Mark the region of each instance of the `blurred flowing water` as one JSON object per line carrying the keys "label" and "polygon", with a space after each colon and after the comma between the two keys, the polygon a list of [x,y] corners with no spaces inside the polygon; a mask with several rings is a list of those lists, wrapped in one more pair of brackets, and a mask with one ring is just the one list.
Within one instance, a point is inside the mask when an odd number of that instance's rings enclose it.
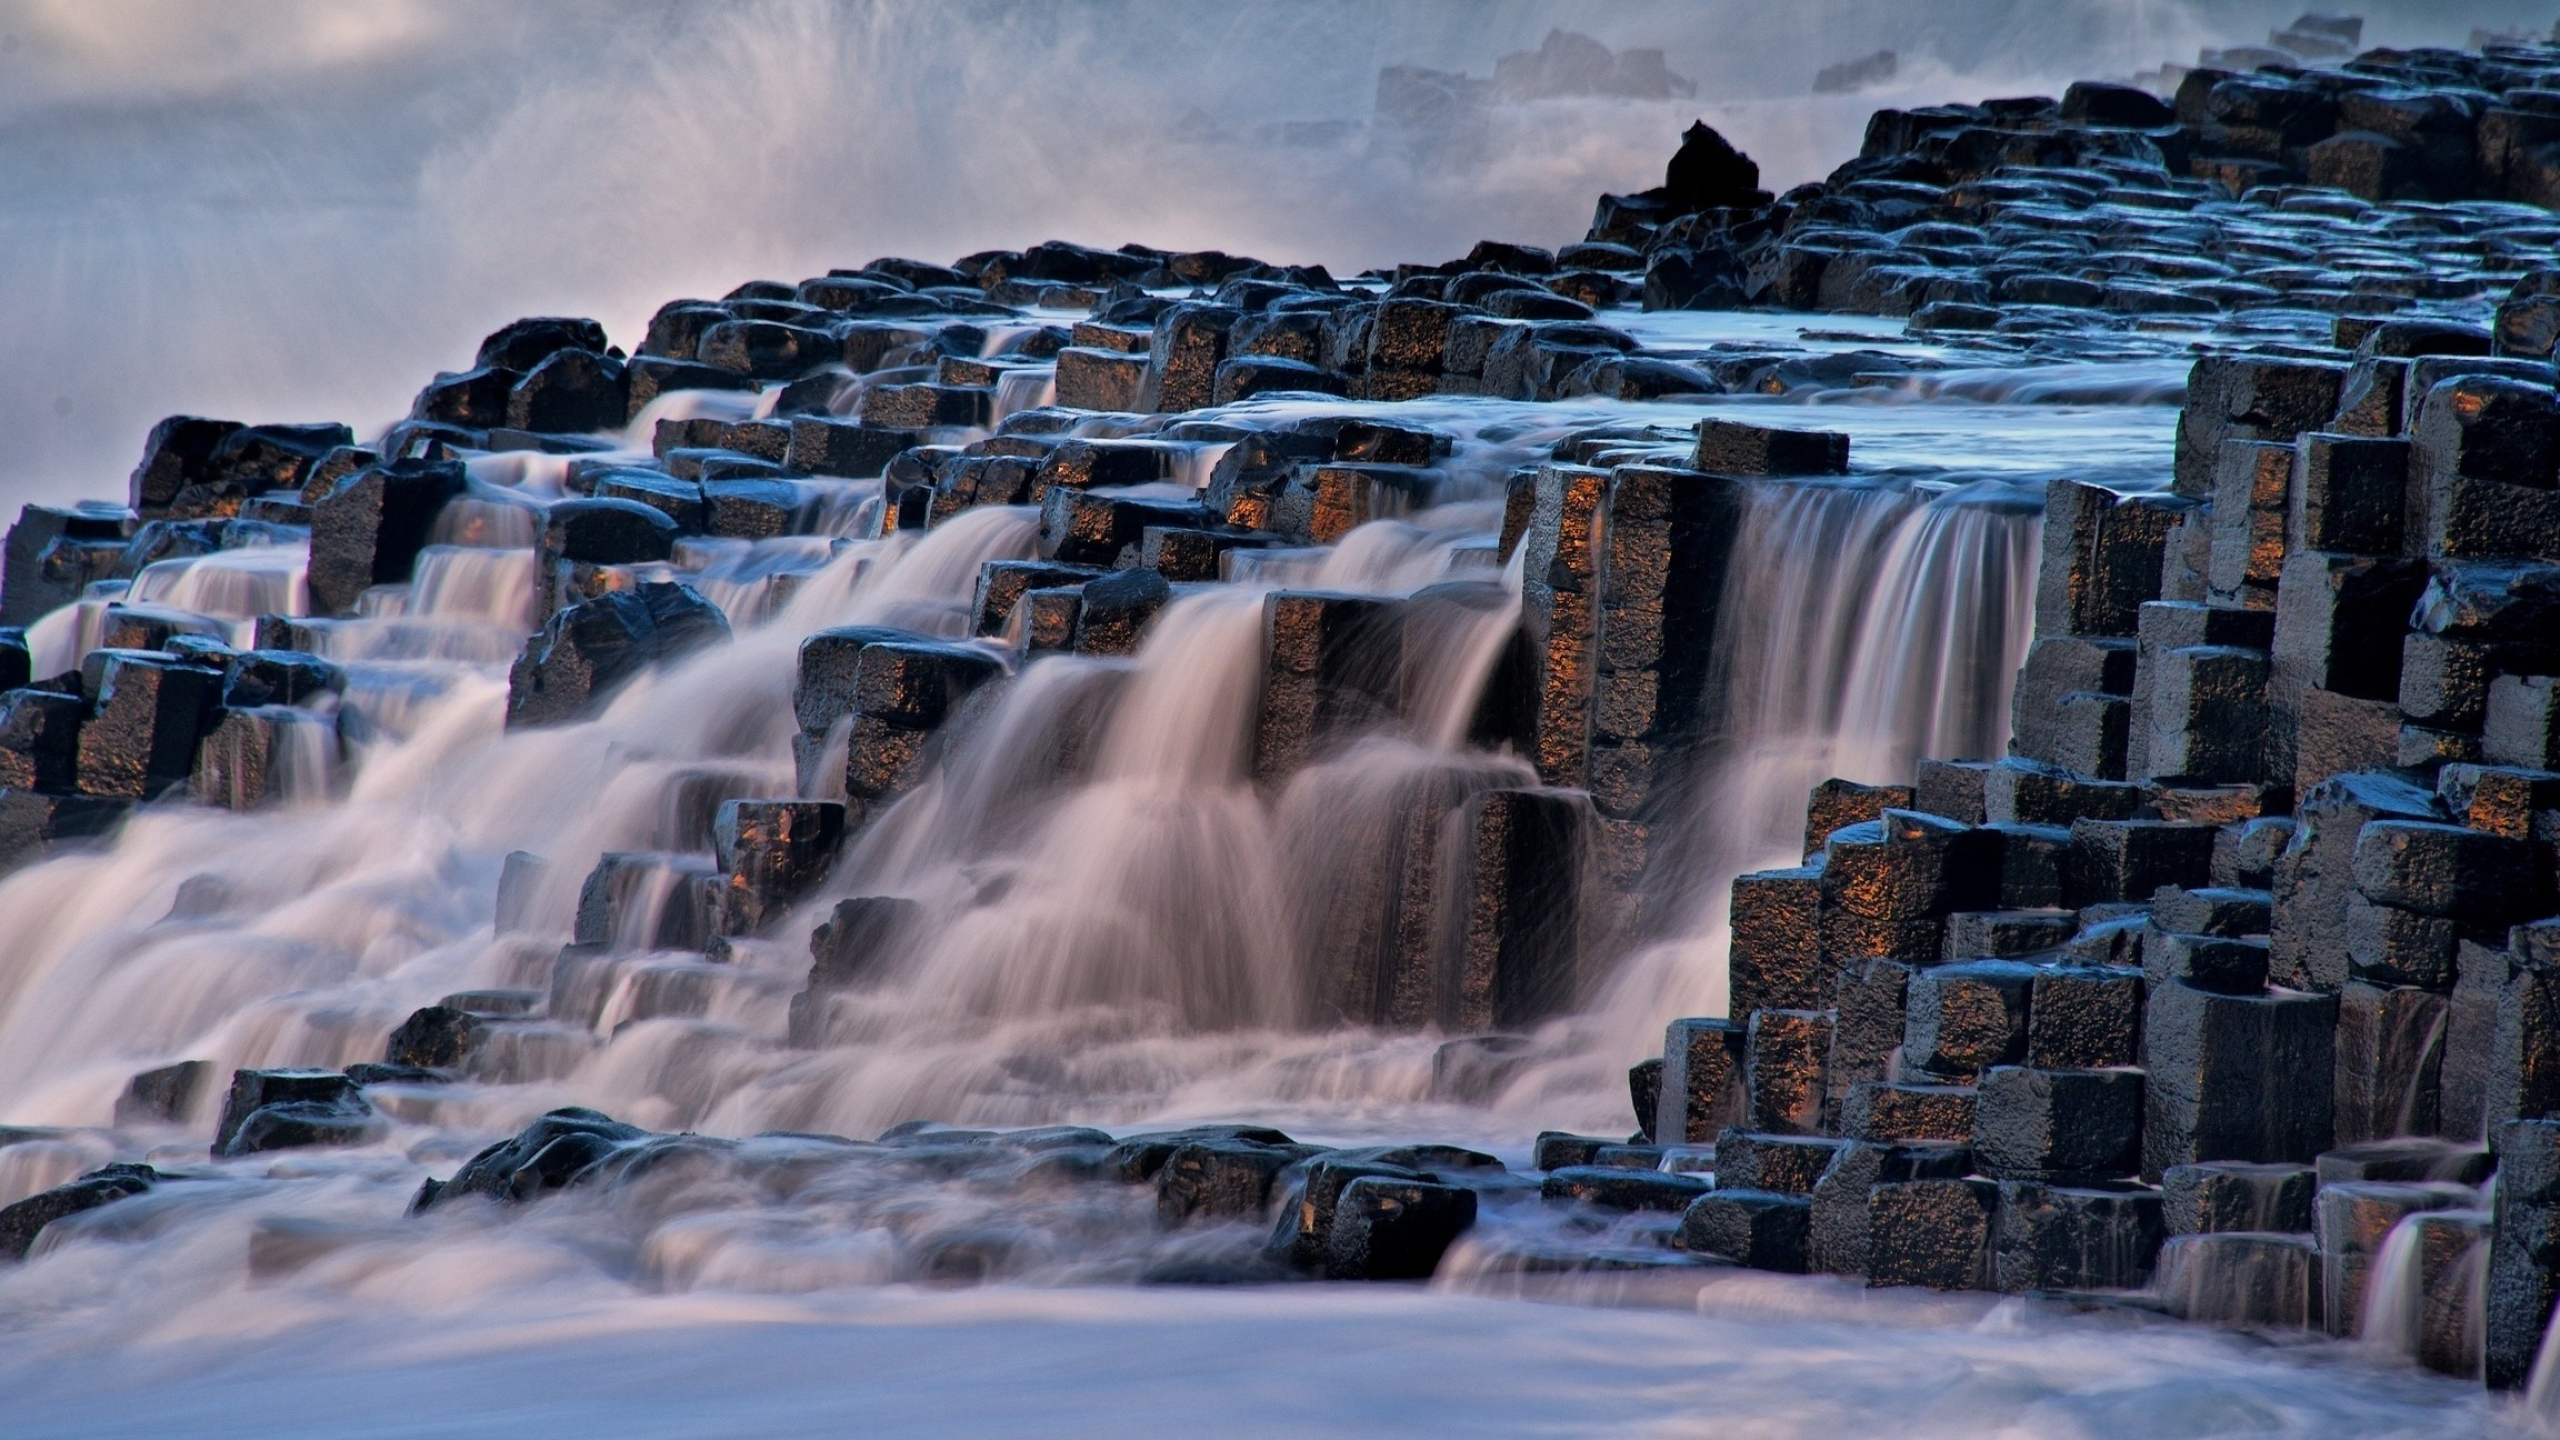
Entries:
{"label": "blurred flowing water", "polygon": [[[2194,1334],[2040,1316],[1989,1299],[1878,1297],[1833,1282],[1721,1275],[1555,1287],[1500,1261],[1552,1220],[1497,1208],[1428,1297],[1203,1296],[1123,1285],[1259,1243],[1258,1228],[1159,1229],[1148,1189],[1038,1183],[1036,1151],[981,1150],[962,1162],[793,1135],[869,1135],[909,1118],[997,1126],[1249,1119],[1321,1141],[1452,1139],[1519,1161],[1537,1128],[1625,1126],[1622,1069],[1670,1016],[1719,1006],[1721,889],[1734,872],[1790,853],[1810,778],[1894,774],[1920,755],[1994,753],[2005,736],[2007,677],[2027,636],[2040,487],[2097,434],[2122,440],[2127,474],[2165,471],[2171,409],[1993,405],[1914,392],[1886,405],[1859,394],[1789,416],[1853,432],[1859,476],[1765,488],[1748,514],[1717,658],[1723,671],[1675,936],[1591,977],[1582,1011],[1539,1032],[1530,1064],[1489,1099],[1434,1091],[1435,1033],[1384,1033],[1328,1021],[1320,941],[1418,785],[1448,796],[1528,779],[1521,762],[1467,747],[1465,722],[1515,613],[1518,575],[1480,565],[1499,503],[1463,500],[1363,527],[1329,550],[1267,553],[1244,580],[1178,597],[1133,659],[1049,658],[1020,668],[928,780],[864,831],[823,896],[726,966],[636,943],[592,971],[553,973],[582,876],[601,852],[691,849],[668,797],[707,774],[724,794],[791,794],[792,674],[799,639],[826,625],[884,623],[961,638],[979,565],[1032,552],[1030,511],[982,508],[926,532],[842,541],[773,608],[740,580],[736,640],[638,680],[592,722],[502,733],[503,672],[531,602],[528,551],[448,545],[320,638],[350,672],[338,753],[306,763],[282,807],[249,814],[153,806],[107,851],[63,856],[0,883],[0,1122],[62,1128],[0,1150],[0,1199],[54,1185],[132,1147],[200,1176],[48,1230],[34,1264],[0,1274],[0,1323],[44,1363],[11,1362],[25,1433],[100,1433],[158,1414],[188,1433],[368,1433],[413,1403],[457,1430],[561,1403],[642,1434],[741,1431],[850,1405],[898,1416],[897,1433],[969,1432],[1016,1414],[995,1396],[923,1398],[971,1363],[1023,1367],[1047,1404],[1078,1411],[1131,1388],[1248,1404],[1256,1433],[1404,1428],[1442,1414],[1472,1430],[1618,1433],[1638,1407],[1663,1434],[1747,1417],[1765,1434],[1948,1434],[2023,1412],[2086,1436],[2476,1433],[2505,1414],[2457,1387]],[[212,1095],[180,1127],[103,1129],[127,1076],[181,1057],[229,1068],[371,1060],[399,1018],[449,992],[547,988],[548,1019],[518,1026],[472,1084],[376,1089],[389,1124],[371,1145],[205,1164]],[[1250,782],[1263,594],[1277,586],[1445,598],[1384,730],[1264,796]],[[653,1128],[761,1138],[637,1185],[563,1195],[515,1214],[401,1215],[419,1180],[564,1102]],[[837,1000],[820,1049],[782,1044],[811,924],[849,893],[907,895],[932,917],[881,983]],[[1698,407],[1450,402],[1396,408],[1460,436],[1449,466],[1463,495],[1579,426],[1688,423]],[[515,932],[491,928],[501,859],[519,849],[552,861]],[[1517,1405],[1411,1380],[1450,1367],[1511,1373]],[[1096,1358],[1172,1327],[1192,1337],[1142,1376]],[[578,1398],[535,1400],[507,1357],[530,1349]],[[544,477],[493,459],[474,481],[539,500]],[[183,564],[153,586],[199,598],[224,591]],[[1339,1376],[1323,1401],[1275,1385],[1279,1374]],[[1980,465],[1946,467],[1946,435],[1979,437]],[[110,1421],[80,1403],[107,1385],[128,1398]],[[813,1356],[829,1346],[874,1362],[828,1372]],[[977,1301],[936,1293],[958,1279],[993,1283]],[[692,1376],[681,1403],[654,1401],[673,1372]],[[1299,401],[1238,408],[1267,424]],[[1847,1362],[1853,1385],[1807,1389]]]}
{"label": "blurred flowing water", "polygon": [[[1723,1008],[1723,908],[1735,873],[1796,858],[1809,783],[1902,778],[1919,757],[1999,754],[2030,613],[2044,482],[2063,475],[2138,490],[2163,483],[2184,357],[2176,335],[2033,364],[1951,353],[1870,321],[1610,314],[1650,346],[1766,341],[1878,349],[1942,366],[1903,384],[1692,405],[1431,400],[1373,409],[1456,436],[1443,502],[1315,549],[1239,556],[1234,583],[1180,593],[1134,657],[1039,659],[970,710],[928,781],[868,825],[821,896],[725,964],[651,946],[709,842],[690,797],[794,794],[793,663],[813,630],[878,623],[963,641],[981,565],[1033,553],[1035,514],[993,507],[884,537],[878,481],[811,492],[809,535],[690,548],[671,569],[731,614],[735,640],[638,679],[589,722],[504,733],[505,672],[531,620],[539,509],[563,495],[556,458],[487,456],[405,586],[377,588],[354,619],[306,622],[346,692],[288,722],[283,805],[250,814],[154,805],[114,841],[0,879],[0,1127],[0,1204],[133,1154],[195,1177],[50,1229],[32,1264],[0,1271],[9,1433],[467,1434],[539,1416],[635,1434],[759,1433],[852,1413],[891,1433],[1090,1432],[1144,1404],[1251,1434],[1400,1432],[2104,1437],[2485,1435],[2524,1422],[2461,1386],[2381,1369],[2330,1345],[2280,1347],[1974,1297],[1905,1297],[1762,1275],[1540,1279],[1502,1259],[1545,1220],[1498,1207],[1428,1292],[1137,1287],[1259,1242],[1245,1226],[1161,1230],[1147,1189],[1047,1182],[1038,1144],[876,1147],[856,1142],[909,1119],[1001,1127],[1253,1120],[1320,1142],[1448,1139],[1519,1161],[1539,1128],[1625,1129],[1624,1069],[1674,1016]],[[1747,62],[1802,49],[1823,21],[1904,35],[1898,6],[1720,14],[1742,39],[1710,44],[1688,6],[1630,5],[1608,16],[1612,44],[1663,44],[1712,99],[1558,106],[1510,117],[1480,166],[1432,174],[1331,131],[1284,141],[1255,127],[1362,110],[1377,63],[1486,67],[1572,9],[1274,5],[1187,27],[1165,6],[558,6],[292,5],[216,23],[177,6],[15,4],[0,54],[44,77],[0,106],[15,134],[0,180],[31,202],[0,219],[9,372],[0,481],[16,499],[112,492],[146,422],[172,408],[378,423],[485,330],[528,309],[600,314],[625,341],[656,302],[741,277],[1044,238],[1223,246],[1343,267],[1460,252],[1479,235],[1568,239],[1597,190],[1649,184],[1677,124],[1703,110],[1789,181],[1827,169],[1885,93],[1811,101]],[[1850,431],[1857,473],[1756,491],[1713,644],[1718,678],[1687,813],[1671,819],[1660,933],[1603,966],[1485,1094],[1434,1085],[1439,1034],[1340,1024],[1328,961],[1412,801],[1528,783],[1523,761],[1469,745],[1470,722],[1516,618],[1521,575],[1497,563],[1503,476],[1579,429],[1652,426],[1667,450],[1706,412]],[[365,1146],[206,1163],[215,1092],[176,1125],[114,1125],[115,1100],[136,1071],[182,1059],[231,1068],[366,1062],[410,1011],[463,990],[543,993],[467,1084],[382,1087],[383,1133]],[[1374,733],[1266,793],[1252,782],[1265,594],[1280,587],[1402,597],[1415,634]],[[2084,5],[2022,40],[2012,6],[1980,4],[1918,27],[1912,97],[2152,64],[2253,15]],[[520,1210],[402,1215],[419,1182],[560,1104],[711,1138],[693,1162]],[[124,598],[224,639],[309,607],[298,547],[162,562]],[[854,894],[907,897],[923,914],[876,984],[833,1001],[814,1049],[784,1043],[817,920]],[[616,955],[559,963],[583,877],[605,852],[660,854]],[[35,626],[40,672],[71,668],[108,623],[92,599]],[[548,862],[506,931],[492,922],[511,851]],[[623,439],[643,449],[657,415],[740,407],[717,395],[668,401]],[[1289,420],[1306,401],[1234,406],[1239,424]]]}

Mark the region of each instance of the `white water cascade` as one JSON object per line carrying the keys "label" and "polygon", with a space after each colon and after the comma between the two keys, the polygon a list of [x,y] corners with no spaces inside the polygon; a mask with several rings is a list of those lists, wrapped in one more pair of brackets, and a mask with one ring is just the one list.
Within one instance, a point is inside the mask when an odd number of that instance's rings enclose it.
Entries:
{"label": "white water cascade", "polygon": [[[287,617],[299,640],[346,672],[336,702],[281,713],[280,803],[244,814],[169,803],[143,808],[114,841],[0,878],[0,1125],[56,1127],[0,1150],[0,1203],[135,1151],[207,1178],[48,1235],[43,1264],[0,1276],[0,1316],[46,1311],[60,1344],[152,1326],[285,1325],[336,1314],[403,1276],[566,1322],[650,1296],[831,1305],[959,1280],[1112,1286],[1227,1264],[1259,1234],[1155,1227],[1144,1190],[1032,1187],[974,1172],[935,1179],[851,1141],[909,1119],[1001,1127],[1248,1119],[1331,1141],[1435,1136],[1512,1156],[1536,1126],[1624,1127],[1623,1061],[1652,1047],[1663,1017],[1721,1008],[1724,891],[1737,872],[1796,860],[1805,788],[1826,775],[1897,779],[1922,755],[1996,755],[2005,740],[2008,679],[2028,639],[2041,476],[2022,463],[1991,476],[1891,474],[1761,487],[1737,536],[1696,783],[1661,864],[1675,936],[1596,969],[1580,1012],[1547,1025],[1489,1095],[1437,1083],[1442,1033],[1341,1023],[1342,957],[1374,942],[1378,887],[1414,810],[1535,781],[1525,762],[1469,743],[1479,700],[1511,641],[1522,575],[1494,562],[1502,476],[1607,409],[1550,417],[1449,405],[1413,416],[1457,435],[1448,502],[1364,525],[1326,549],[1237,551],[1223,585],[1180,589],[1133,656],[1008,659],[1011,675],[941,737],[941,762],[857,835],[827,885],[773,933],[728,943],[726,964],[656,943],[709,865],[704,805],[799,791],[791,691],[800,640],[832,625],[885,625],[1010,653],[1007,637],[969,638],[981,566],[1034,554],[1038,515],[998,506],[883,536],[878,481],[815,495],[824,534],[685,544],[639,577],[684,580],[730,611],[735,639],[637,678],[589,721],[513,734],[502,729],[503,675],[535,613],[531,516],[561,493],[557,463],[474,464],[471,523],[442,527],[405,584],[369,591],[353,619],[319,620],[273,589],[222,601],[222,556],[150,571],[151,596]],[[175,1125],[109,1123],[132,1075],[185,1060],[230,1069],[369,1062],[411,1011],[460,992],[522,999],[460,1084],[374,1086],[382,1133],[363,1147],[203,1166],[218,1082]],[[1376,729],[1268,789],[1253,780],[1267,595],[1280,588],[1404,598],[1391,707]],[[423,1175],[447,1175],[482,1144],[563,1103],[709,1139],[712,1170],[548,1201],[506,1221],[400,1216]],[[811,1049],[785,1043],[815,924],[852,896],[895,896],[920,910],[871,983],[825,1000]],[[1504,1242],[1658,1249],[1658,1235],[1550,1235],[1525,1215],[1452,1261],[1441,1298],[1539,1293]],[[582,880],[604,853],[644,855],[608,953],[563,959]],[[1816,1327],[1848,1322],[1820,1281],[1723,1288],[1694,1302]],[[1883,454],[1920,449],[1928,397],[1878,414]],[[509,853],[543,861],[504,930],[492,922]],[[1893,1309],[1918,1333],[1991,1321],[1976,1304]],[[104,597],[66,608],[39,628],[72,654]],[[1205,482],[1219,444],[1184,448],[1166,499]],[[243,1277],[241,1253],[315,1255],[284,1279]],[[1655,1304],[1659,1287],[1593,1279],[1584,1300]],[[822,1176],[786,1195],[754,1175]]]}
{"label": "white water cascade", "polygon": [[1807,791],[1827,776],[1869,783],[1905,783],[1921,758],[1996,758],[2006,750],[2010,684],[2033,633],[2033,591],[2041,529],[2041,494],[1995,480],[1957,486],[1800,483],[1757,491],[1736,544],[1717,643],[1710,713],[1687,817],[1669,838],[1670,903],[1680,918],[1676,938],[1630,958],[1600,1009],[1623,1048],[1635,1049],[1672,1016],[1724,1013],[1726,909],[1735,875],[1800,863]]}

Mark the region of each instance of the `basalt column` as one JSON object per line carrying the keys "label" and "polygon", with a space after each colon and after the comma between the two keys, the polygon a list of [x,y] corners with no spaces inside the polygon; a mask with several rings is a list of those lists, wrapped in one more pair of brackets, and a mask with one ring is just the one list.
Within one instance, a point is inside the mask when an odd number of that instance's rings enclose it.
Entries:
{"label": "basalt column", "polygon": [[1702,724],[1716,622],[1735,536],[1746,499],[1744,480],[1680,467],[1637,463],[1609,470],[1551,464],[1536,476],[1534,508],[1525,535],[1524,619],[1536,661],[1534,761],[1549,784],[1589,789],[1597,815],[1604,876],[1621,894],[1631,894],[1644,872],[1653,838]]}

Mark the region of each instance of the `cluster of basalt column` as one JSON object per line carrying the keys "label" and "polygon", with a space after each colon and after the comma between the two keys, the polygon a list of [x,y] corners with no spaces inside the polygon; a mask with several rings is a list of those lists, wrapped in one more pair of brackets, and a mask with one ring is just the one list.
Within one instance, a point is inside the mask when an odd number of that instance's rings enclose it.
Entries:
{"label": "cluster of basalt column", "polygon": [[[1649,304],[1751,302],[1912,318],[1930,328],[2034,332],[2039,307],[2090,308],[2128,317],[2217,313],[2273,304],[2335,309],[2470,294],[2481,276],[2546,263],[2548,216],[2534,212],[2560,198],[2560,49],[2496,44],[2483,52],[2370,50],[2328,68],[2269,62],[2247,72],[2207,67],[2185,71],[2171,101],[2128,86],[2080,82],[2062,95],[1875,112],[1860,155],[1818,183],[1700,211],[1677,186],[1603,199],[1592,236],[1644,249]],[[2370,244],[2377,232],[2436,241],[2426,264],[2403,263]]]}
{"label": "cluster of basalt column", "polygon": [[[1645,1139],[1715,1180],[1686,1207],[1684,1243],[1763,1268],[1863,1274],[1872,1283],[2025,1291],[2142,1289],[2200,1317],[2358,1332],[2372,1260],[2397,1223],[2421,1212],[2426,1363],[2520,1385],[2553,1307],[2549,1153],[2560,1126],[2550,999],[2560,904],[2560,733],[2547,700],[2560,647],[2560,523],[2553,466],[2560,425],[2545,360],[2532,380],[2476,326],[2342,319],[2331,356],[2206,355],[2190,376],[2172,490],[2126,495],[2060,480],[2049,493],[2034,646],[2018,682],[2009,756],[1924,762],[1906,785],[1828,781],[1811,794],[1803,866],[1742,876],[1732,892],[1729,1018],[1680,1019],[1636,1080]],[[2486,1306],[2485,1356],[2464,1339],[2466,1318]],[[2497,1172],[2494,1218],[2474,1189]]]}
{"label": "cluster of basalt column", "polygon": [[[1258,1274],[1426,1275],[1484,1202],[1676,1215],[1653,1259],[2011,1292],[2138,1292],[2187,1317],[2355,1334],[2395,1233],[2426,1364],[2521,1384],[2560,1290],[2560,409],[2560,220],[2560,51],[2370,52],[2334,69],[2191,74],[2173,104],[2121,87],[1876,116],[1863,157],[1785,196],[1701,125],[1651,192],[1602,198],[1589,236],[1557,250],[1487,241],[1462,259],[1353,277],[1214,253],[1050,243],[937,265],[902,258],[665,305],[629,354],[586,319],[534,318],[503,327],[383,433],[173,417],[152,430],[124,505],[28,506],[9,534],[0,623],[92,605],[97,643],[53,676],[21,630],[0,631],[0,864],[96,840],[138,803],[268,804],[291,727],[345,715],[328,637],[457,542],[532,551],[531,627],[510,671],[505,723],[522,731],[594,718],[629,680],[772,616],[843,538],[930,534],[995,506],[1037,513],[1035,554],[985,562],[961,625],[818,629],[797,648],[791,790],[709,763],[674,780],[660,846],[598,858],[538,986],[447,995],[348,1072],[239,1071],[221,1111],[217,1157],[376,1137],[372,1088],[557,1078],[616,1023],[701,1012],[710,976],[826,898],[783,1041],[830,1044],[838,1000],[880,983],[933,919],[915,897],[827,889],[847,849],[930,779],[1040,656],[1129,659],[1184,594],[1461,495],[1502,496],[1501,531],[1460,576],[1403,598],[1279,586],[1262,593],[1249,782],[1267,802],[1365,737],[1414,724],[1407,663],[1460,613],[1520,610],[1463,731],[1471,760],[1402,784],[1315,936],[1314,1023],[1447,1032],[1445,1092],[1466,1095],[1529,1052],[1522,1032],[1589,999],[1594,963],[1658,924],[1644,909],[1692,809],[1737,531],[1755,489],[1847,475],[1846,436],[1730,422],[1582,427],[1516,470],[1462,475],[1456,434],[1384,407],[1437,395],[1544,404],[1931,385],[1937,361],[1764,342],[1648,347],[1603,311],[1754,306],[1901,316],[1983,365],[2032,364],[2219,326],[2188,378],[2169,484],[2155,493],[2055,482],[2009,755],[1948,758],[1810,794],[1801,863],[1734,883],[1727,1016],[1678,1019],[1636,1076],[1636,1138],[1540,1137],[1533,1182],[1455,1146],[1327,1152],[1251,1126],[1150,1137],[900,1128],[875,1142],[1023,1177],[1152,1182],[1167,1226],[1282,1216]],[[420,1205],[597,1183],[702,1141],[566,1111],[483,1153]],[[256,618],[248,644],[122,596],[155,563],[303,545],[310,613]],[[22,1253],[44,1223],[159,1183],[123,1165],[0,1212],[0,1254]],[[134,1077],[117,1123],[170,1123],[206,1108],[209,1066],[191,1060]],[[512,454],[556,468],[559,495],[493,506],[471,468]],[[522,937],[549,862],[513,855],[498,889],[496,931]],[[2255,315],[2335,316],[2327,345],[2245,343]],[[776,568],[709,599],[711,566],[762,544]],[[1046,779],[1087,778],[1090,735]]]}

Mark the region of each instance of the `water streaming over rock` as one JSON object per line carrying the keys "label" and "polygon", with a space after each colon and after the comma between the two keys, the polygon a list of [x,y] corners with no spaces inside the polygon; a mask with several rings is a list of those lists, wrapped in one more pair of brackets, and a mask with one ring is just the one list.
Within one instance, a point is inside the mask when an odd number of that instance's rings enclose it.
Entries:
{"label": "water streaming over rock", "polygon": [[2040,494],[1988,479],[1959,486],[1805,483],[1757,491],[1742,528],[1716,649],[1712,708],[1691,801],[1669,854],[1682,934],[1632,960],[1605,1003],[1635,1037],[1676,1015],[1723,1013],[1726,997],[1722,961],[1730,880],[1747,871],[1795,864],[1802,855],[1806,792],[1830,775],[1865,783],[1897,783],[1923,758],[1996,758],[2006,750],[2011,682],[2033,632],[2033,596],[2042,514]]}
{"label": "water streaming over rock", "polygon": [[[182,1179],[45,1232],[32,1265],[0,1274],[0,1326],[32,1333],[31,1406],[120,1342],[304,1368],[303,1337],[329,1331],[366,1367],[432,1382],[515,1337],[627,1396],[647,1393],[644,1329],[702,1341],[695,1357],[753,1372],[805,1336],[944,1323],[942,1287],[990,1282],[949,1356],[1032,1316],[1162,1346],[1119,1289],[1135,1282],[1271,1278],[1262,1214],[1167,1228],[1146,1188],[1091,1184],[1113,1137],[1075,1128],[1247,1119],[1327,1142],[1467,1142],[1514,1162],[1537,1125],[1624,1131],[1627,1057],[1655,1051],[1665,1019],[1725,1011],[1726,911],[1735,875],[1800,858],[1807,786],[1827,776],[1902,782],[1919,759],[1999,756],[2028,639],[2047,480],[2159,488],[2194,328],[2150,321],[2060,342],[1973,344],[1869,319],[1610,312],[1627,334],[1706,368],[1731,347],[1777,342],[1834,378],[1707,400],[1266,397],[1208,411],[1188,434],[1122,418],[1075,421],[1076,436],[1160,445],[1160,479],[1103,495],[1189,503],[1244,429],[1351,416],[1440,431],[1430,490],[1388,490],[1334,543],[1225,552],[1218,584],[1178,583],[1133,654],[1027,654],[1027,610],[981,625],[983,568],[1038,552],[1041,511],[997,504],[911,523],[894,479],[778,478],[792,535],[683,539],[606,583],[684,582],[727,615],[732,639],[642,674],[576,724],[508,730],[506,674],[561,583],[535,553],[547,509],[580,493],[572,462],[651,459],[659,420],[856,416],[884,379],[824,374],[803,394],[682,392],[656,400],[624,432],[472,458],[402,583],[373,588],[345,618],[315,618],[301,547],[264,544],[129,568],[33,627],[36,675],[64,673],[126,625],[309,650],[340,668],[333,692],[295,705],[240,706],[218,808],[147,804],[115,836],[0,879],[0,1125],[0,1185],[3,1204],[122,1157],[147,1156]],[[1872,1295],[1847,1282],[1742,1274],[1668,1249],[1673,1216],[1536,1206],[1536,1183],[1503,1176],[1427,1293],[1355,1302],[1322,1322],[1415,1370],[1529,1372],[1556,1348],[1645,1345],[1651,1318],[1499,1308],[1504,1321],[1466,1332],[1488,1296],[1694,1310],[1712,1348],[1607,1360],[1616,1382],[1691,1398],[1679,1368],[1702,1362],[1736,1384],[1715,1411],[1773,1435],[2428,1433],[2487,1419],[2418,1378],[2271,1362],[2239,1343],[1978,1296]],[[1713,632],[1696,745],[1626,912],[1587,832],[1569,856],[1577,962],[1537,1020],[1493,1037],[1443,981],[1469,937],[1445,878],[1471,864],[1469,816],[1491,796],[1551,790],[1495,719],[1531,584],[1525,549],[1501,544],[1521,471],[1603,428],[1627,457],[1677,459],[1702,414],[1852,432],[1855,473],[1750,486]],[[955,708],[912,786],[855,808],[861,828],[825,882],[752,936],[707,933],[723,800],[845,796],[850,725],[804,734],[792,692],[801,643],[820,630],[877,624],[982,651],[1003,673]],[[466,996],[482,1034],[457,1082],[375,1071],[369,1127],[345,1149],[205,1163],[204,1141],[234,1068],[368,1064],[413,1011]],[[1285,774],[1260,766],[1272,597],[1304,591],[1390,603],[1351,650],[1366,710]],[[679,1136],[594,1186],[513,1213],[422,1202],[490,1140],[568,1103]],[[2173,1238],[2147,1304],[2230,1325],[2315,1325],[2321,1257],[2295,1237],[2243,1233]],[[2401,1223],[2376,1258],[2365,1327],[2372,1350],[2419,1359],[2479,1303],[2485,1251],[2430,1251],[2443,1211]],[[995,365],[972,441],[1057,400],[1049,352],[1079,313],[1037,311],[942,352]],[[1294,1297],[1182,1298],[1156,1308],[1235,1348],[1285,1353]],[[813,941],[869,912],[897,916],[847,985],[812,981]],[[1808,1394],[1804,1356],[1855,1352],[1838,1394]],[[134,1108],[137,1076],[193,1076],[165,1115]],[[349,1380],[311,1368],[311,1415],[339,1415]],[[1660,1158],[1681,1176],[1712,1163],[1699,1151]],[[2268,323],[2326,337],[2311,313]]]}

